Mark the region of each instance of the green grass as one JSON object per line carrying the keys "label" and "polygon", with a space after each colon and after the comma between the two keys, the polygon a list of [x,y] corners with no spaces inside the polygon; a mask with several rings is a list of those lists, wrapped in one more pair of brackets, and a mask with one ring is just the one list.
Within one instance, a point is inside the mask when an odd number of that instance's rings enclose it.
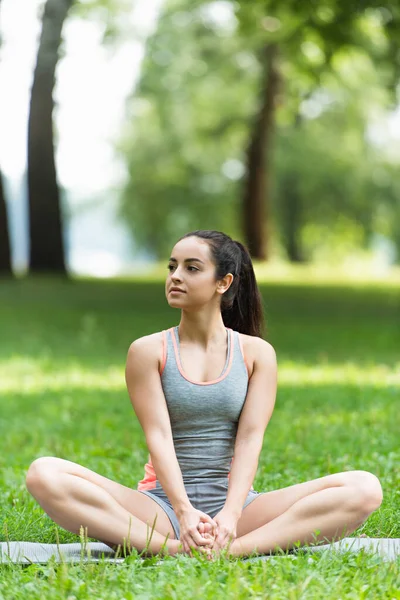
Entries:
{"label": "green grass", "polygon": [[[143,433],[133,411],[124,384],[124,368],[127,349],[134,338],[178,324],[180,313],[167,305],[161,271],[148,279],[103,281],[77,280],[67,282],[49,278],[0,282],[0,539],[48,542],[79,542],[79,537],[56,526],[26,490],[25,477],[29,464],[37,457],[49,455],[69,459],[134,489],[142,476],[148,454]],[[371,471],[381,479],[385,501],[353,535],[364,533],[372,537],[400,537],[400,465],[398,402],[400,387],[400,283],[393,280],[378,282],[321,280],[304,272],[301,277],[259,277],[268,325],[268,339],[277,350],[279,379],[276,407],[266,433],[254,486],[257,491],[268,491],[341,471],[360,469]],[[157,559],[139,560],[135,552],[120,565],[100,564],[0,565],[0,598],[130,599],[135,598],[302,598],[341,599],[400,598],[400,560],[388,564],[366,553],[337,556],[310,555],[306,552],[254,563],[222,559],[212,562],[184,556],[164,558],[162,565],[156,565]]]}

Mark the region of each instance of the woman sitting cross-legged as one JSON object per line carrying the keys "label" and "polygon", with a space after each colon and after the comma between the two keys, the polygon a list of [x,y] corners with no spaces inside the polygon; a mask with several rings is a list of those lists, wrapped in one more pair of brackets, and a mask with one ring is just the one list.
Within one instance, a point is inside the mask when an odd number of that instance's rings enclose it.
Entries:
{"label": "woman sitting cross-legged", "polygon": [[[252,486],[266,429],[274,408],[277,383],[277,367],[275,350],[263,337],[263,308],[250,255],[245,247],[222,232],[203,230],[185,234],[175,245],[168,263],[165,292],[168,305],[181,311],[179,325],[136,339],[129,347],[126,368],[126,382],[132,405],[144,432],[149,452],[144,477],[134,490],[68,460],[52,457],[37,458],[29,468],[26,481],[28,489],[51,518],[64,529],[79,534],[82,526],[89,536],[104,542],[114,548],[126,546],[146,553],[193,554],[193,548],[207,555],[243,556],[289,549],[299,545],[337,540],[353,532],[382,503],[382,490],[378,478],[372,473],[360,470],[336,473],[269,492],[256,492]],[[153,535],[149,541],[149,530],[154,525]]]}

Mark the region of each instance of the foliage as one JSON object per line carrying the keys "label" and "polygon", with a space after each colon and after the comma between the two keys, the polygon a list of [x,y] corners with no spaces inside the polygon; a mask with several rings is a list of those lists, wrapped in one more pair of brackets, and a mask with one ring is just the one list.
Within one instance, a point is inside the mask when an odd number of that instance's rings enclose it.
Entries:
{"label": "foliage", "polygon": [[[112,47],[124,42],[132,38],[132,26],[128,18],[134,4],[131,0],[75,0],[73,8],[71,12],[71,17],[79,19],[85,19],[96,23],[102,27],[103,43]],[[135,32],[135,36],[138,37],[138,32]]]}
{"label": "foliage", "polygon": [[[293,117],[289,111],[281,111],[275,157],[275,210],[278,214],[277,223],[284,240],[286,235],[285,227],[290,227],[290,220],[296,218],[298,229],[303,231],[302,244],[308,259],[314,256],[306,233],[314,224],[320,232],[331,230],[335,223],[347,223],[346,229],[354,231],[352,247],[368,247],[378,232],[395,241],[399,233],[399,223],[393,217],[400,208],[400,198],[395,191],[400,184],[400,177],[384,154],[371,137],[369,122],[373,115],[384,119],[384,108],[388,101],[383,89],[378,86],[376,69],[368,58],[359,53],[353,52],[338,56],[333,69],[322,77],[318,89],[299,105],[298,112]],[[339,235],[337,246],[346,251],[345,235]],[[318,242],[313,250],[318,253]]]}
{"label": "foliage", "polygon": [[257,36],[261,43],[278,43],[285,58],[297,66],[297,70],[317,82],[319,77],[332,63],[338,53],[356,48],[361,50],[379,64],[382,84],[388,86],[394,93],[400,74],[400,58],[396,41],[400,36],[400,7],[395,0],[382,1],[376,0],[367,0],[361,3],[357,0],[350,0],[344,3],[339,0],[326,0],[322,2],[314,3],[309,0],[300,4],[292,0],[257,0],[251,3],[242,0],[238,0],[234,4],[241,27],[248,35]]}
{"label": "foliage", "polygon": [[[280,69],[283,82],[279,100],[272,218],[276,237],[287,247],[288,227],[294,227],[308,258],[312,255],[305,228],[312,225],[321,231],[338,216],[356,232],[353,245],[368,245],[373,231],[380,231],[383,219],[386,234],[395,241],[399,239],[399,227],[393,215],[398,215],[397,176],[389,163],[380,156],[368,138],[368,125],[376,113],[384,116],[392,105],[398,57],[394,55],[391,32],[397,32],[398,18],[396,5],[389,9],[369,5],[362,8],[352,4],[344,10],[342,3],[329,2],[311,12],[308,2],[294,8],[292,3],[261,2],[257,3],[198,2],[189,6],[186,0],[175,0],[167,4],[156,32],[148,41],[140,85],[127,105],[127,123],[120,149],[127,162],[129,177],[121,203],[121,213],[127,220],[138,244],[161,258],[181,233],[198,228],[222,229],[240,238],[241,228],[241,179],[245,171],[244,157],[260,79],[259,49],[266,43],[278,42],[280,50]],[[390,172],[394,179],[390,186],[377,183],[377,172]],[[293,185],[301,205],[297,223],[287,223],[294,218]]]}
{"label": "foliage", "polygon": [[242,171],[238,158],[244,145],[256,82],[257,62],[244,48],[241,39],[232,35],[226,25],[212,21],[203,6],[189,12],[176,10],[178,3],[174,2],[162,16],[157,33],[148,41],[140,84],[128,107],[129,119],[120,150],[127,156],[129,177],[122,205],[122,213],[128,220],[136,241],[159,257],[163,256],[180,235],[192,229],[204,228],[221,229],[239,236],[240,226],[238,215],[240,205],[236,182]]}

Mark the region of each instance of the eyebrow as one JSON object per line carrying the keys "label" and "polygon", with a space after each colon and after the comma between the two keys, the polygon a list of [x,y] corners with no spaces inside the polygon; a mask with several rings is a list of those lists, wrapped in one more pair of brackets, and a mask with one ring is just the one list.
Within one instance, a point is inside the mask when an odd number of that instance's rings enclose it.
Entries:
{"label": "eyebrow", "polygon": [[[197,258],[188,258],[184,260],[185,264],[187,262],[199,262],[203,264],[206,264],[203,261]],[[174,257],[170,257],[169,260],[170,261],[174,262],[178,262]]]}

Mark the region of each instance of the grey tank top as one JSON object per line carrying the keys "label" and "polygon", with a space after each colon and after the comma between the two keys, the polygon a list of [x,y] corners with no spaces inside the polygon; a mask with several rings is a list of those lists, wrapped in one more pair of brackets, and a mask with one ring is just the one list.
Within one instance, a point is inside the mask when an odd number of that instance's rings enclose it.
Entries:
{"label": "grey tank top", "polygon": [[245,401],[248,387],[248,373],[238,332],[226,327],[228,341],[227,354],[225,365],[219,377],[213,381],[203,382],[194,381],[184,372],[180,358],[180,347],[178,325],[164,332],[165,352],[161,377],[161,381],[169,413],[176,455],[180,466],[184,482],[191,483],[201,482],[210,478],[221,478],[228,477],[232,460],[239,418]]}

